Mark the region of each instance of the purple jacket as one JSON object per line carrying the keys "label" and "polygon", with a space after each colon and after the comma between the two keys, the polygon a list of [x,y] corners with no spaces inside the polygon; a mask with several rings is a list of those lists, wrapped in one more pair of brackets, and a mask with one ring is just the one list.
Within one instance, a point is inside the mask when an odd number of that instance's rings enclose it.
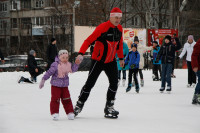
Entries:
{"label": "purple jacket", "polygon": [[[52,76],[51,80],[50,84],[51,82],[51,85],[58,87],[68,87],[69,85],[69,78],[67,74],[64,78],[58,78],[58,70],[59,58],[57,57],[56,56],[55,60],[54,64],[53,62],[50,68],[45,74],[42,79],[47,80],[51,77],[49,76]],[[76,72],[78,69],[79,65],[78,65],[74,63],[72,66],[72,72]]]}

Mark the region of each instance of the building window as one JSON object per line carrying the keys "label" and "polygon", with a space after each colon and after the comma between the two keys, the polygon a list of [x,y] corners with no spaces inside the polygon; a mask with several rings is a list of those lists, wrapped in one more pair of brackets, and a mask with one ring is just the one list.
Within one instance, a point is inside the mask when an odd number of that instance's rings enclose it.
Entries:
{"label": "building window", "polygon": [[44,24],[48,25],[51,25],[51,17],[45,17],[45,21],[46,23]]}
{"label": "building window", "polygon": [[44,6],[44,4],[43,0],[37,0],[36,3],[36,7],[39,8]]}
{"label": "building window", "polygon": [[33,18],[35,19],[34,22],[34,26],[43,26],[44,24],[44,18],[42,17],[35,17],[37,18]]}
{"label": "building window", "polygon": [[17,3],[15,1],[11,1],[11,10],[16,10],[17,8]]}
{"label": "building window", "polygon": [[7,11],[7,3],[0,3],[0,11]]}
{"label": "building window", "polygon": [[0,21],[0,30],[8,28],[7,27],[7,21],[1,20]]}
{"label": "building window", "polygon": [[21,18],[21,27],[22,29],[26,29],[30,28],[31,22],[31,18]]}
{"label": "building window", "polygon": [[21,0],[21,5],[22,9],[31,9],[31,1],[23,0]]}
{"label": "building window", "polygon": [[132,25],[138,26],[139,25],[139,21],[137,16],[133,17],[132,18]]}
{"label": "building window", "polygon": [[11,18],[11,28],[17,28],[17,18]]}

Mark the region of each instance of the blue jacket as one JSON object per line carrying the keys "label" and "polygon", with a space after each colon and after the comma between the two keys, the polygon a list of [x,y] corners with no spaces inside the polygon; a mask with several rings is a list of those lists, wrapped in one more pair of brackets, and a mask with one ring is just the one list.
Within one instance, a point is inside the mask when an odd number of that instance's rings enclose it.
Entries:
{"label": "blue jacket", "polygon": [[134,69],[139,68],[140,56],[139,52],[137,50],[136,52],[130,51],[127,57],[126,56],[125,64],[128,64],[129,65],[129,69]]}
{"label": "blue jacket", "polygon": [[155,49],[154,47],[153,54],[153,64],[155,64],[160,65],[161,63],[161,58],[158,63],[156,63],[156,59],[158,54],[160,50],[160,46],[158,45]]}
{"label": "blue jacket", "polygon": [[[124,41],[123,43],[123,51],[124,59],[125,61],[127,54],[128,56],[129,50],[129,49],[126,43]],[[118,56],[117,55],[116,53],[116,58],[117,62],[118,70],[128,70],[129,68],[128,64],[127,66],[126,64],[124,68],[120,67],[119,60]]]}

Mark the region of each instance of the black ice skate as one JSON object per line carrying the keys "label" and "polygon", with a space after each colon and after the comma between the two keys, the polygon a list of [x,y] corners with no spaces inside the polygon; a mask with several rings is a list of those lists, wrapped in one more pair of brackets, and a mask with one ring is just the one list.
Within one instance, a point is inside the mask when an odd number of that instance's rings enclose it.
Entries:
{"label": "black ice skate", "polygon": [[74,113],[76,117],[80,112],[81,112],[84,105],[84,103],[80,101],[77,101],[77,103],[74,109]]}
{"label": "black ice skate", "polygon": [[192,104],[200,104],[200,94],[194,94],[192,101]]}
{"label": "black ice skate", "polygon": [[171,93],[171,87],[169,85],[166,90],[168,93]]}
{"label": "black ice skate", "polygon": [[132,84],[129,84],[126,90],[126,92],[129,92],[131,90]]}
{"label": "black ice skate", "polygon": [[165,87],[161,87],[160,90],[160,91],[162,94],[165,89]]}
{"label": "black ice skate", "polygon": [[107,101],[106,104],[104,111],[105,115],[104,117],[106,118],[110,118],[114,119],[118,118],[118,116],[119,112],[115,110],[113,106],[114,106],[114,100],[110,100],[112,101]]}
{"label": "black ice skate", "polygon": [[138,83],[135,87],[137,93],[139,93],[140,87],[139,89],[139,85]]}

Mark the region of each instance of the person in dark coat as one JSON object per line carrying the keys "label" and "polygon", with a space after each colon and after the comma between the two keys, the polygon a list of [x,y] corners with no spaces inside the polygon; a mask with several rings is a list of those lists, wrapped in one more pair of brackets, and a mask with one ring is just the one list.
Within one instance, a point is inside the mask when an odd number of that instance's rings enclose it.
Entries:
{"label": "person in dark coat", "polygon": [[24,78],[23,75],[18,82],[18,83],[23,82],[31,83],[36,82],[37,82],[37,76],[38,76],[44,72],[45,71],[41,68],[37,66],[37,63],[35,59],[36,55],[36,52],[34,50],[30,50],[28,57],[27,63],[28,65],[28,69],[31,76],[31,82],[28,78]]}
{"label": "person in dark coat", "polygon": [[47,65],[46,71],[49,70],[49,69],[51,65],[55,60],[55,57],[58,55],[56,43],[56,39],[54,38],[51,39],[51,44],[48,45],[46,53],[47,61],[48,64]]}
{"label": "person in dark coat", "polygon": [[161,86],[160,90],[162,93],[165,89],[165,85],[167,81],[167,87],[166,91],[171,92],[171,77],[172,69],[175,57],[175,52],[181,48],[181,46],[180,42],[178,38],[175,38],[176,44],[176,45],[173,44],[171,40],[171,36],[167,35],[166,37],[165,35],[164,43],[161,47],[161,48],[157,57],[156,58],[156,63],[158,63],[161,58],[162,65],[161,63],[161,71],[162,69],[161,76]]}
{"label": "person in dark coat", "polygon": [[0,54],[1,62],[4,63],[5,61],[4,62],[4,57],[0,49]]}

